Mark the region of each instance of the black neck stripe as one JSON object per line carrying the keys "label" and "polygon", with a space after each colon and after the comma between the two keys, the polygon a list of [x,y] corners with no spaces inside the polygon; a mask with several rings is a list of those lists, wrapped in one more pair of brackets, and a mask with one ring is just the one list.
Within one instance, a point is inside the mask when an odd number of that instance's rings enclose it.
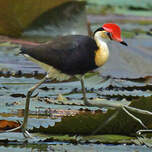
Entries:
{"label": "black neck stripe", "polygon": [[96,31],[95,30],[93,35],[94,36],[96,32],[101,31],[105,31],[104,30],[101,26],[100,28],[96,29]]}

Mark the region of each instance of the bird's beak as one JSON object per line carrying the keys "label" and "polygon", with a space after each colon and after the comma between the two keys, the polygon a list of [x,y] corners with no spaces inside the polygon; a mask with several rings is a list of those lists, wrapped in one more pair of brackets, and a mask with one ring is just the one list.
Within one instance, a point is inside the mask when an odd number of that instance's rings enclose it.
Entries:
{"label": "bird's beak", "polygon": [[123,45],[128,46],[128,44],[124,41],[119,42]]}
{"label": "bird's beak", "polygon": [[114,40],[121,43],[123,45],[128,46],[128,44],[120,38],[118,37],[111,36],[113,35],[109,32],[107,32],[107,36],[111,39],[109,40]]}

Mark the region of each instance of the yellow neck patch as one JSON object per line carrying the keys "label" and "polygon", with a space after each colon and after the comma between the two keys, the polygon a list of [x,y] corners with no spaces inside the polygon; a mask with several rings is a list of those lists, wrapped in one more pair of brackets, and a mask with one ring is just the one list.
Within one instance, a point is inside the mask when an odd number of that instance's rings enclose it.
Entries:
{"label": "yellow neck patch", "polygon": [[109,55],[110,54],[105,51],[101,49],[98,49],[95,53],[95,64],[99,67],[103,65],[107,60]]}
{"label": "yellow neck patch", "polygon": [[106,43],[103,39],[103,35],[104,35],[102,32],[102,39],[101,37],[101,33],[99,33],[100,35],[97,34],[95,38],[96,43],[99,48],[100,49],[96,50],[95,55],[95,62],[96,66],[100,67],[101,66],[108,60],[109,55],[109,51],[108,47]]}

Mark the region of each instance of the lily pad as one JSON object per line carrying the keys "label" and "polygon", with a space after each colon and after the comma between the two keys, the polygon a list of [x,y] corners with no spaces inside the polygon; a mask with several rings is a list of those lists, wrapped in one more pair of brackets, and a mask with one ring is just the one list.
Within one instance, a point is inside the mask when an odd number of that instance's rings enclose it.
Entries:
{"label": "lily pad", "polygon": [[0,147],[0,151],[15,152],[24,152],[22,151],[31,152],[32,150],[35,151],[55,151],[59,152],[65,150],[63,151],[70,152],[89,152],[97,151],[112,152],[125,152],[123,151],[131,152],[135,151],[142,152],[149,152],[151,149],[147,147],[143,146],[129,145],[114,145],[96,144],[72,144],[60,142],[45,142],[48,144],[44,144],[41,142],[38,144],[20,144],[22,145],[9,144],[9,145],[5,143],[5,145],[1,145]]}

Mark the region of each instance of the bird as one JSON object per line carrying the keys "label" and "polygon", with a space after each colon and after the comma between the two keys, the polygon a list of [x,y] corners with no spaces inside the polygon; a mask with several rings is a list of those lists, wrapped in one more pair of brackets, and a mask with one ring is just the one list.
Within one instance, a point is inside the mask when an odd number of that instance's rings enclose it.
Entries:
{"label": "bird", "polygon": [[121,35],[121,29],[117,24],[113,23],[105,23],[94,31],[93,36],[81,35],[71,35],[61,36],[57,38],[50,42],[29,48],[21,47],[20,53],[30,60],[37,64],[47,72],[47,75],[35,85],[31,88],[27,92],[23,123],[21,127],[23,134],[26,138],[30,136],[27,130],[27,126],[28,116],[29,110],[30,98],[33,92],[43,83],[48,79],[64,80],[68,80],[69,78],[74,76],[80,80],[82,90],[84,105],[89,105],[89,103],[86,96],[86,92],[84,82],[84,74],[88,72],[96,69],[104,65],[108,59],[109,55],[108,41],[114,41],[118,42],[123,45],[127,46],[126,42],[122,40]]}

